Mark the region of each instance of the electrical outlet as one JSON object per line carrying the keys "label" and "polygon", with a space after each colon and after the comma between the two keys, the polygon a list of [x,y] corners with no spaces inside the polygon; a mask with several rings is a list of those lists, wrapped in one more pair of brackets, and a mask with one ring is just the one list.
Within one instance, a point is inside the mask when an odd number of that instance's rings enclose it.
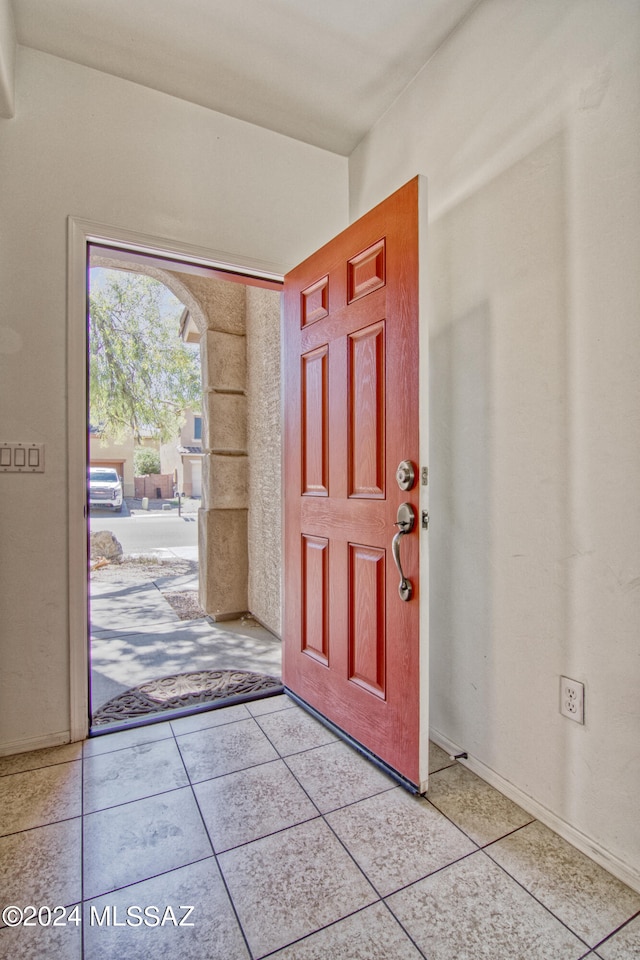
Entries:
{"label": "electrical outlet", "polygon": [[569,678],[562,676],[560,679],[560,713],[564,716],[581,724],[584,724],[584,684]]}

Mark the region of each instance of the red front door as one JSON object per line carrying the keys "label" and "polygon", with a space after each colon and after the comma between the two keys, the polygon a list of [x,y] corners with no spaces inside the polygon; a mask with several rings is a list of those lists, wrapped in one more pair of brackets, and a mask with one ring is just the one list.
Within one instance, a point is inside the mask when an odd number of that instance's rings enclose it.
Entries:
{"label": "red front door", "polygon": [[[284,427],[285,575],[283,679],[287,688],[414,785],[426,789],[427,725],[425,697],[426,615],[421,638],[419,544],[421,529],[419,434],[420,403],[426,404],[419,357],[419,276],[420,178],[415,178],[284,277]],[[406,503],[413,509],[416,524],[391,547],[398,530],[398,507]],[[411,461],[416,479],[399,486],[397,472],[402,461]],[[402,599],[394,551],[399,560],[405,580]]]}

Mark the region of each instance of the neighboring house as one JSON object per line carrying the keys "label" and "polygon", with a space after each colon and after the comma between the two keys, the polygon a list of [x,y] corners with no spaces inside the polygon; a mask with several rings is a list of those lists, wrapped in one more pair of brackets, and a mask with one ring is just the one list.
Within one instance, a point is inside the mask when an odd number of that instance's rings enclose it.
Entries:
{"label": "neighboring house", "polygon": [[[175,490],[197,497],[201,497],[202,455],[202,414],[189,409],[185,413],[185,422],[180,431],[178,441],[161,444],[157,438],[150,435],[143,436],[141,443],[136,445],[132,434],[121,443],[114,443],[103,438],[99,427],[89,426],[91,466],[107,466],[115,468],[122,480],[125,497],[135,497],[133,453],[137,446],[153,449],[161,455],[161,474],[173,474]],[[179,322],[179,335],[185,343],[195,345],[199,344],[200,334],[188,311],[185,307]]]}
{"label": "neighboring house", "polygon": [[161,445],[160,449],[161,467],[161,474],[173,474],[176,491],[194,497],[200,497],[202,493],[202,415],[189,410],[185,412],[185,422],[180,431],[178,440]]}
{"label": "neighboring house", "polygon": [[[160,445],[161,474],[173,474],[175,490],[190,497],[202,497],[202,412],[189,409],[184,412],[185,421],[176,440]],[[184,343],[196,346],[200,341],[200,333],[187,307],[180,316],[179,335]]]}
{"label": "neighboring house", "polygon": [[[132,434],[121,443],[115,443],[102,437],[99,427],[89,425],[89,460],[90,466],[112,467],[116,469],[123,483],[124,497],[134,497],[134,475],[133,456],[136,445]],[[160,445],[157,439],[145,436],[142,440],[142,447],[158,450]]]}

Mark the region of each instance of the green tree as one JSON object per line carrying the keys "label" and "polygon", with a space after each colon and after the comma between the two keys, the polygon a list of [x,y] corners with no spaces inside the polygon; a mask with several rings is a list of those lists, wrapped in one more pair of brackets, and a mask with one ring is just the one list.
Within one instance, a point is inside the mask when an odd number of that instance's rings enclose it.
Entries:
{"label": "green tree", "polygon": [[135,450],[133,456],[134,472],[135,476],[142,476],[161,473],[161,463],[159,454],[154,450],[142,447]]}
{"label": "green tree", "polygon": [[[103,270],[101,282],[91,290],[89,302],[90,420],[106,438],[118,442],[132,432],[136,442],[151,434],[166,443],[177,435],[185,408],[201,405],[199,352],[184,344],[179,336],[179,320],[183,308],[161,283],[143,275],[121,271]],[[167,307],[167,299],[173,300],[173,307]]]}

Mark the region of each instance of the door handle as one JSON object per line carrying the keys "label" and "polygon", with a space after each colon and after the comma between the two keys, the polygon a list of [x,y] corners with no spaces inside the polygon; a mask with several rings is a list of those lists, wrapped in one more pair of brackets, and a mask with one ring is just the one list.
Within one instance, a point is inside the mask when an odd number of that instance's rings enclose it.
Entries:
{"label": "door handle", "polygon": [[399,528],[392,541],[392,552],[394,560],[400,576],[399,595],[403,601],[409,601],[413,593],[413,588],[411,583],[405,576],[403,572],[400,557],[400,542],[402,537],[413,530],[415,523],[415,512],[413,507],[408,503],[403,503],[398,507],[397,518],[395,525]]}

